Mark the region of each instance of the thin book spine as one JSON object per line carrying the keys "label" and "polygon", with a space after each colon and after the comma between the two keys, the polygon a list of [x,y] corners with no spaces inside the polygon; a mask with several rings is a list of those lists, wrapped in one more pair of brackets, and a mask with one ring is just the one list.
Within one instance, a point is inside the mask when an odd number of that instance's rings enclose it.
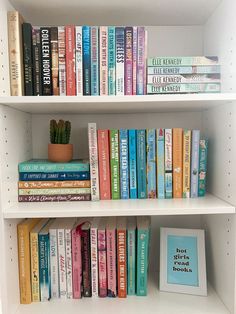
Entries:
{"label": "thin book spine", "polygon": [[108,29],[108,94],[111,95],[116,95],[116,50],[115,31],[115,27],[111,26],[109,26]]}
{"label": "thin book spine", "polygon": [[51,49],[50,40],[51,42],[50,35],[50,27],[41,27],[40,30],[41,49],[41,53],[42,73],[41,71],[42,78],[41,76],[42,84],[42,95],[45,96],[51,96],[52,94],[52,78],[51,67],[52,69],[51,62]]}
{"label": "thin book spine", "polygon": [[32,40],[33,60],[33,72],[34,92],[34,96],[41,96],[42,94],[42,90],[41,71],[42,71],[41,66],[41,53],[40,34],[40,28],[38,27],[33,27],[32,32]]}
{"label": "thin book spine", "polygon": [[135,295],[136,291],[136,262],[137,264],[136,257],[136,218],[132,217],[128,217],[127,230],[127,291],[128,295]]}
{"label": "thin book spine", "polygon": [[137,38],[138,32],[137,34],[138,29],[137,26],[134,26],[133,29],[133,95],[136,95],[137,91]]}
{"label": "thin book spine", "polygon": [[112,199],[120,199],[120,187],[119,168],[120,168],[119,161],[119,133],[117,129],[111,129],[109,134],[110,138],[110,157],[111,185],[111,189]]}
{"label": "thin book spine", "polygon": [[125,30],[125,95],[132,95],[133,93],[133,28],[131,27],[126,27]]}
{"label": "thin book spine", "polygon": [[66,82],[66,95],[73,96],[77,95],[76,94],[76,89],[75,68],[75,26],[71,25],[65,27],[66,48],[66,69],[67,73]]}
{"label": "thin book spine", "polygon": [[130,198],[132,199],[136,199],[137,197],[137,157],[136,150],[137,152],[136,141],[136,130],[134,129],[132,129],[128,131],[129,137],[129,176],[130,194]]}
{"label": "thin book spine", "polygon": [[124,28],[122,27],[116,27],[116,95],[124,95],[124,70],[125,52],[125,45]]}
{"label": "thin book spine", "polygon": [[100,94],[99,81],[99,27],[95,26],[91,26],[91,95],[93,95],[95,96]]}
{"label": "thin book spine", "polygon": [[220,83],[221,81],[221,75],[219,74],[182,74],[180,75],[148,75],[147,80],[148,78],[147,83],[150,84],[154,84],[158,85],[163,84],[173,84],[194,83]]}
{"label": "thin book spine", "polygon": [[173,183],[172,185],[173,179],[173,167],[172,162],[173,164],[172,157],[172,129],[165,129],[165,198],[172,198],[173,194]]}
{"label": "thin book spine", "polygon": [[105,228],[103,228],[98,230],[98,247],[97,245],[98,251],[98,261],[99,281],[99,297],[106,297],[107,295],[107,270],[106,251],[106,232]]}
{"label": "thin book spine", "polygon": [[151,84],[147,84],[147,93],[150,94],[163,94],[194,93],[219,93],[221,90],[221,84],[219,83],[184,83],[182,84],[167,84],[159,85]]}
{"label": "thin book spine", "polygon": [[147,190],[146,171],[146,130],[137,130],[137,173],[138,193],[138,198],[141,199],[145,199],[147,196]]}
{"label": "thin book spine", "polygon": [[82,96],[83,94],[83,49],[82,30],[82,26],[76,26],[75,29],[75,38],[76,36],[75,43],[75,48],[76,54],[75,58],[76,74],[76,92],[77,96]]}
{"label": "thin book spine", "polygon": [[[126,224],[126,218],[122,217],[118,217],[117,232],[117,266],[118,296],[120,298],[126,298],[127,296],[127,251]],[[119,224],[119,220],[124,220],[124,221],[120,226]]]}
{"label": "thin book spine", "polygon": [[39,270],[40,290],[40,296],[41,302],[43,302],[47,301],[51,298],[50,283],[50,258],[49,260],[50,254],[49,234],[42,234],[42,236],[39,232]]}
{"label": "thin book spine", "polygon": [[128,199],[129,197],[129,159],[128,150],[129,152],[128,145],[128,130],[126,129],[120,129],[119,131],[119,135],[120,155],[120,191],[121,199]]}
{"label": "thin book spine", "polygon": [[81,236],[76,227],[72,230],[71,238],[72,238],[72,268],[73,288],[73,299],[79,299],[81,298],[82,278],[82,265],[81,246]]}
{"label": "thin book spine", "polygon": [[99,288],[98,285],[98,229],[96,224],[96,226],[92,224],[91,225],[90,231],[91,255],[91,273],[92,293],[92,297],[98,297]]}
{"label": "thin book spine", "polygon": [[89,194],[90,192],[90,188],[61,188],[49,189],[45,188],[47,189],[19,189],[18,191],[18,195],[68,195],[77,194],[75,195],[82,194]]}
{"label": "thin book spine", "polygon": [[172,75],[199,74],[220,74],[221,70],[220,65],[213,65],[211,66],[165,66],[147,67],[147,75]]}
{"label": "thin book spine", "polygon": [[108,27],[106,26],[100,26],[100,34],[99,32],[100,38],[100,95],[108,95]]}
{"label": "thin book spine", "polygon": [[106,233],[107,253],[107,287],[108,291],[107,293],[108,297],[116,297],[117,295],[117,288],[116,259],[116,219],[117,218],[113,217],[112,218],[108,218],[108,220],[113,221],[113,226],[107,224]]}
{"label": "thin book spine", "polygon": [[51,49],[52,67],[52,85],[53,95],[58,96],[59,94],[59,68],[58,49],[58,28],[56,27],[51,27]]}
{"label": "thin book spine", "polygon": [[137,89],[136,94],[139,95],[144,95],[145,93],[144,85],[145,83],[145,74],[146,76],[145,70],[146,72],[145,65],[145,28],[143,27],[138,27],[138,31],[137,48]]}
{"label": "thin book spine", "polygon": [[59,180],[63,181],[70,180],[89,180],[90,178],[90,172],[88,171],[81,171],[77,172],[29,172],[23,172],[19,173],[19,179],[22,181],[26,181],[45,180],[52,181]]}
{"label": "thin book spine", "polygon": [[66,272],[67,290],[67,299],[72,299],[73,295],[73,290],[72,271],[72,255],[71,236],[71,229],[65,229],[65,240],[66,258]]}
{"label": "thin book spine", "polygon": [[89,164],[87,160],[76,160],[66,163],[56,163],[50,162],[46,160],[33,160],[35,159],[19,163],[18,168],[19,172],[73,172],[73,171],[77,172],[84,171],[89,171]]}
{"label": "thin book spine", "polygon": [[58,46],[59,64],[59,90],[60,96],[66,96],[66,74],[67,76],[66,69],[66,46],[65,31],[65,27],[63,26],[59,26],[58,29]]}
{"label": "thin book spine", "polygon": [[66,275],[66,260],[65,241],[65,234],[64,229],[57,229],[57,237],[58,253],[59,273],[59,278],[60,298],[62,299],[66,299],[67,290]]}
{"label": "thin book spine", "polygon": [[148,58],[148,62],[147,67],[158,66],[201,66],[199,65],[207,66],[218,65],[218,57],[214,56],[195,56],[187,57],[166,57]]}
{"label": "thin book spine", "polygon": [[182,198],[183,190],[183,130],[180,128],[173,128],[173,197],[176,198]]}
{"label": "thin book spine", "polygon": [[146,131],[147,145],[147,197],[150,198],[156,198],[156,130],[154,129],[147,129]]}
{"label": "thin book spine", "polygon": [[21,189],[41,189],[62,188],[89,188],[90,186],[90,181],[88,180],[81,181],[77,180],[73,181],[19,181],[18,184],[18,188]]}
{"label": "thin book spine", "polygon": [[22,27],[23,45],[23,49],[24,79],[24,90],[25,88],[24,95],[27,96],[33,96],[34,94],[34,89],[33,91],[34,86],[33,77],[33,64],[32,43],[32,27],[30,23],[23,23]]}
{"label": "thin book spine", "polygon": [[192,140],[191,159],[191,198],[199,197],[198,196],[198,187],[199,167],[199,149],[200,135],[200,131],[198,130],[193,130],[192,133]]}
{"label": "thin book spine", "polygon": [[164,136],[164,129],[162,128],[158,129],[157,130],[157,197],[160,199],[164,199],[165,197],[165,164],[164,166],[165,159],[165,155]]}
{"label": "thin book spine", "polygon": [[191,130],[184,130],[183,133],[183,198],[190,198],[190,186],[191,166]]}
{"label": "thin book spine", "polygon": [[83,26],[82,29],[82,34],[83,44],[82,42],[83,48],[83,95],[91,95],[91,50],[90,39],[91,35],[90,30],[90,26]]}
{"label": "thin book spine", "polygon": [[60,297],[59,292],[59,284],[58,259],[58,255],[57,236],[57,229],[54,228],[49,230],[50,246],[50,269],[51,281],[50,279],[51,285],[51,298],[56,298],[56,299]]}
{"label": "thin book spine", "polygon": [[208,140],[206,139],[201,139],[199,145],[199,170],[198,189],[198,196],[205,196],[206,192],[206,180],[207,166],[207,162],[208,144]]}
{"label": "thin book spine", "polygon": [[82,231],[82,263],[83,277],[82,275],[83,281],[83,296],[86,297],[90,297],[92,296],[91,281],[91,262],[90,243],[90,229],[87,229]]}
{"label": "thin book spine", "polygon": [[90,201],[91,199],[91,195],[90,193],[88,194],[70,194],[60,195],[62,194],[56,195],[19,195],[18,197],[18,201],[21,202],[53,202],[78,201]]}

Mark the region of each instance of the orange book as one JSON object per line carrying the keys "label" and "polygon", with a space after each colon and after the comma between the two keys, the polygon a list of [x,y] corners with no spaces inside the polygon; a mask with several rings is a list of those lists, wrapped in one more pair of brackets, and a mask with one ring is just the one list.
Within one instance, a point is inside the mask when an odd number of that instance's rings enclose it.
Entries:
{"label": "orange book", "polygon": [[173,131],[173,197],[176,198],[182,198],[183,188],[183,130],[180,128],[174,128]]}
{"label": "orange book", "polygon": [[118,289],[118,297],[121,298],[126,298],[127,294],[127,269],[126,264],[127,266],[126,245],[126,218],[124,217],[118,217],[117,220],[117,269]]}

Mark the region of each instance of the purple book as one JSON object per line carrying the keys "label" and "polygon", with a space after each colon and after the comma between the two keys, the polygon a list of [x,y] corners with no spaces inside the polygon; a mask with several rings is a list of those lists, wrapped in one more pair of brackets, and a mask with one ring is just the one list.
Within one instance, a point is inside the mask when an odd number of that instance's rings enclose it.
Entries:
{"label": "purple book", "polygon": [[131,27],[126,27],[125,30],[125,95],[132,95],[133,93],[133,28]]}
{"label": "purple book", "polygon": [[133,95],[136,95],[137,85],[137,54],[137,30],[138,30],[137,26],[134,26],[133,29]]}
{"label": "purple book", "polygon": [[138,27],[138,31],[137,50],[137,92],[136,90],[137,95],[144,95],[145,93],[145,48],[145,27]]}

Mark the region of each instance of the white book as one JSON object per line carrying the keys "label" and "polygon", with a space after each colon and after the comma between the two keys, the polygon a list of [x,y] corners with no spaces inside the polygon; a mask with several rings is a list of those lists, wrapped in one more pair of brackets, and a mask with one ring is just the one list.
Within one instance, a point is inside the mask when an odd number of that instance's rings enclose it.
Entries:
{"label": "white book", "polygon": [[65,229],[65,236],[66,254],[66,269],[67,287],[67,297],[68,299],[72,299],[73,297],[73,290],[72,271],[72,253],[71,238],[71,234],[72,226],[71,229]]}
{"label": "white book", "polygon": [[76,26],[75,30],[76,32],[76,62],[75,60],[76,68],[76,90],[77,96],[82,96],[83,94],[83,50],[82,31],[82,26]]}
{"label": "white book", "polygon": [[91,255],[91,274],[92,292],[92,296],[97,297],[98,297],[98,263],[97,244],[97,237],[98,227],[100,219],[101,218],[97,217],[93,219],[91,223],[90,234]]}
{"label": "white book", "polygon": [[57,222],[57,218],[50,227],[49,231],[50,247],[50,264],[51,284],[51,298],[58,298],[60,297],[59,290],[59,277],[58,258],[58,254],[57,235],[57,228],[56,230]]}
{"label": "white book", "polygon": [[62,228],[57,230],[58,251],[58,255],[59,271],[59,279],[60,297],[61,299],[65,299],[66,297],[67,288],[66,285],[66,264],[65,245],[65,241],[64,228],[63,230]]}
{"label": "white book", "polygon": [[125,62],[124,64],[125,56],[125,38],[124,27],[116,27],[116,95],[124,95],[124,80],[125,66],[124,68]]}
{"label": "white book", "polygon": [[58,50],[59,68],[59,86],[60,96],[66,96],[66,62],[65,58],[66,54],[66,46],[65,31],[65,27],[63,26],[59,26],[58,29]]}

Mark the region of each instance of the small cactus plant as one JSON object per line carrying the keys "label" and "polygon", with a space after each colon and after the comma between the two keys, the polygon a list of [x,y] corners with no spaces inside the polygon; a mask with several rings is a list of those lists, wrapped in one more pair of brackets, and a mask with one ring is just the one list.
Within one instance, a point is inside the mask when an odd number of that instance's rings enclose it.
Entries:
{"label": "small cactus plant", "polygon": [[59,120],[58,122],[55,120],[51,120],[50,123],[50,140],[51,144],[69,144],[71,131],[71,124],[69,121]]}

